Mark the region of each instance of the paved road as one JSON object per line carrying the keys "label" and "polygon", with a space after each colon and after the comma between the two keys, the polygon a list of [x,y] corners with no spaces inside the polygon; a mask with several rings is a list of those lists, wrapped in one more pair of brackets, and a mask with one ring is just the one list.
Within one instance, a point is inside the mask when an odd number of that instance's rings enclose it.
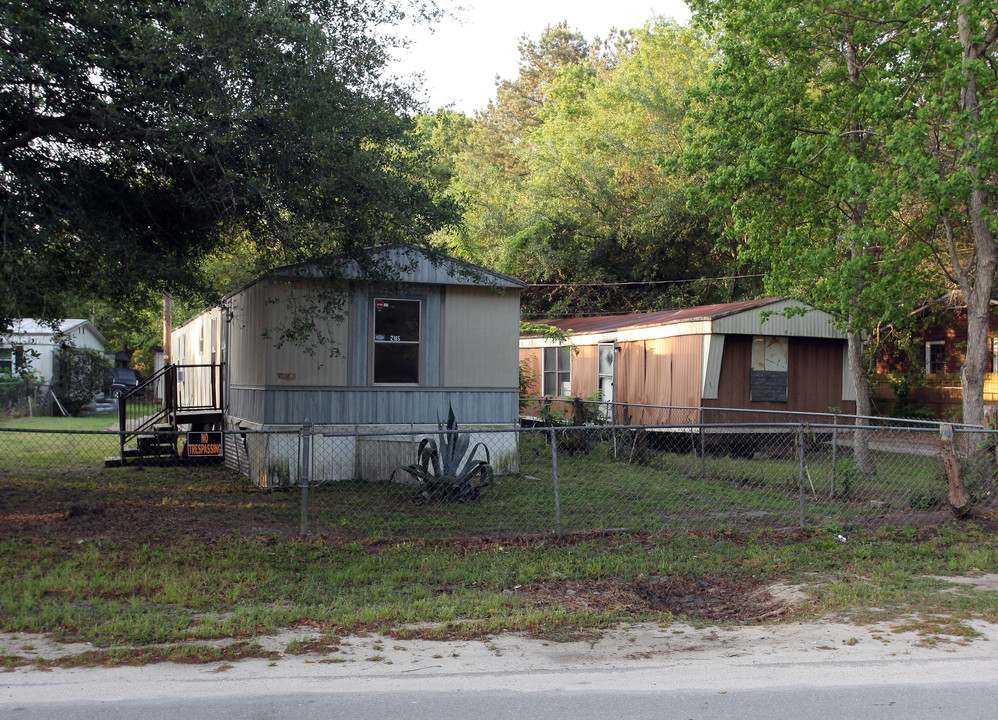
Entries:
{"label": "paved road", "polygon": [[197,666],[166,664],[142,667],[36,670],[24,668],[0,674],[0,720],[223,720],[234,719],[303,720],[345,718],[352,720],[530,718],[698,720],[801,718],[808,720],[896,719],[911,720],[998,718],[998,626],[977,623],[983,637],[968,644],[892,631],[887,627],[818,623],[719,629],[647,625],[623,628],[597,641],[553,643],[516,636],[452,643],[392,640],[375,636],[344,639],[335,653]]}
{"label": "paved road", "polygon": [[[287,676],[233,680],[217,676],[159,683],[111,672],[106,681],[89,682],[86,694],[52,682],[41,694],[0,704],[0,716],[6,720],[221,720],[236,719],[301,720],[356,719],[467,720],[471,718],[572,718],[576,720],[603,720],[607,718],[689,719],[694,720],[805,718],[812,720],[874,719],[937,720],[941,718],[993,720],[998,706],[998,662],[939,662],[903,668],[856,665],[847,668],[819,665],[806,668],[778,665],[743,668],[705,663],[694,677],[666,666],[636,670],[569,671],[520,673],[430,675],[403,680],[380,676],[325,678]],[[926,678],[939,675],[946,680],[926,683]]]}

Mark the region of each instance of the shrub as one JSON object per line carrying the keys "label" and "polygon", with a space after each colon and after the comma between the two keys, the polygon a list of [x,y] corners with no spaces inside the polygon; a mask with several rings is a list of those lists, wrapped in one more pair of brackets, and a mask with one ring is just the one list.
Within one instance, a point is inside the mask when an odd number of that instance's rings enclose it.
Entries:
{"label": "shrub", "polygon": [[69,346],[59,350],[55,357],[52,390],[68,414],[76,416],[99,395],[108,391],[111,383],[112,367],[110,361],[97,351],[89,348],[77,348]]}

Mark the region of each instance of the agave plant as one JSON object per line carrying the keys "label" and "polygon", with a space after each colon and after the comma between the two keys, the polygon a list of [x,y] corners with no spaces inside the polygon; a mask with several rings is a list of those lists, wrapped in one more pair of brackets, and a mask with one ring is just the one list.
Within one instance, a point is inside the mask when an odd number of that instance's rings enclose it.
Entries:
{"label": "agave plant", "polygon": [[[437,438],[424,438],[419,444],[417,454],[417,464],[401,468],[415,479],[418,491],[418,499],[427,502],[466,502],[477,498],[482,488],[492,485],[494,481],[494,471],[491,465],[488,447],[483,443],[477,443],[468,454],[470,435],[457,432],[458,427],[452,406],[450,406],[446,428],[438,422],[439,431]],[[484,450],[485,459],[474,458],[480,448]]]}

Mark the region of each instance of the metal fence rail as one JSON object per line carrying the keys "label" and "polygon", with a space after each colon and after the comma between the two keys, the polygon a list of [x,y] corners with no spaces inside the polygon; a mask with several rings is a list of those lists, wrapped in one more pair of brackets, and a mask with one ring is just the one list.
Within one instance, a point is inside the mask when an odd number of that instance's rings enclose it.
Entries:
{"label": "metal fence rail", "polygon": [[[65,478],[68,485],[83,472],[110,484],[141,483],[154,473],[196,482],[202,473],[226,470],[242,493],[252,486],[246,476],[258,471],[272,488],[285,489],[282,502],[293,506],[283,521],[298,532],[353,537],[449,537],[558,533],[600,529],[657,532],[674,530],[745,529],[921,523],[947,508],[947,493],[938,426],[919,424],[863,426],[842,423],[838,417],[832,422],[719,423],[473,429],[437,432],[415,429],[405,433],[334,432],[306,424],[297,430],[225,432],[226,465],[209,467],[179,456],[152,468],[103,468],[103,461],[119,444],[119,432],[45,432],[0,428],[0,472],[8,478]],[[974,437],[976,452],[962,454],[964,476],[973,502],[995,498],[994,432],[957,427],[957,436]],[[474,472],[467,478],[438,465],[456,442],[462,442],[455,459]],[[855,448],[866,444],[872,466],[857,464]]]}

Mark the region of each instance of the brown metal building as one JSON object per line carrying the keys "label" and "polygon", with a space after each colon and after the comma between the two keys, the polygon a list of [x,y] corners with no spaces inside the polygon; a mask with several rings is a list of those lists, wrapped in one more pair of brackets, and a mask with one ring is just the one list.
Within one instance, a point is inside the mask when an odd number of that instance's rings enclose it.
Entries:
{"label": "brown metal building", "polygon": [[[625,405],[632,421],[643,424],[680,424],[718,421],[722,412],[704,413],[705,408],[728,408],[745,411],[726,415],[733,422],[774,422],[789,418],[755,411],[855,413],[855,392],[845,359],[845,335],[837,330],[829,314],[791,300],[770,298],[757,300],[621,316],[586,317],[544,322],[570,332],[570,346],[529,335],[520,336],[520,360],[534,384],[530,394],[545,397],[596,399],[616,403],[618,421]],[[644,405],[665,406],[656,408],[635,407]]]}

